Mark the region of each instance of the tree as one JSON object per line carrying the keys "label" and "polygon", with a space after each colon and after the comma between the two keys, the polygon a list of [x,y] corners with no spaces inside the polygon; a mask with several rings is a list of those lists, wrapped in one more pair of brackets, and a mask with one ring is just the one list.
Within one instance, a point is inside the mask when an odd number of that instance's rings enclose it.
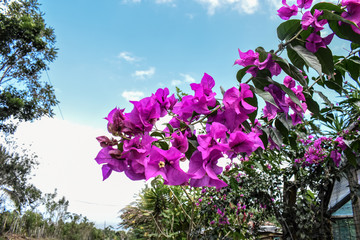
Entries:
{"label": "tree", "polygon": [[48,69],[48,64],[56,59],[57,51],[54,46],[55,42],[54,30],[46,25],[37,0],[21,0],[8,2],[0,3],[0,109],[0,130],[12,133],[16,128],[16,124],[12,123],[13,120],[27,121],[40,118],[45,115],[53,116],[52,107],[58,103],[55,96],[53,87],[40,79],[42,72]]}
{"label": "tree", "polygon": [[[31,176],[31,171],[37,164],[36,160],[37,156],[33,153],[16,145],[14,142],[8,142],[8,147],[6,148],[2,145],[0,145],[0,187],[2,192],[6,195],[10,197],[19,212],[27,206],[34,207],[37,200],[39,200],[41,196],[41,192],[34,185],[29,183],[29,179]],[[0,203],[4,203],[4,199],[0,199]]]}

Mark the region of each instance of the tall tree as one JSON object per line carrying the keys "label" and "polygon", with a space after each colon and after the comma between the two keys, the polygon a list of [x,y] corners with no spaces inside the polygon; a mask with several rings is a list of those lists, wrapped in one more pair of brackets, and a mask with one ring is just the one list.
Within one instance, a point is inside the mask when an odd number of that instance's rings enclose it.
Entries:
{"label": "tall tree", "polygon": [[[6,148],[0,144],[0,190],[4,193],[11,198],[11,199],[19,212],[26,206],[32,206],[41,196],[40,190],[36,188],[33,184],[29,183],[29,179],[31,176],[31,171],[37,164],[36,155],[32,153],[25,149],[18,148],[18,146],[14,146],[15,143],[10,143],[7,148]],[[3,198],[0,199],[0,204],[3,204],[5,202]],[[9,147],[10,144],[13,147]]]}
{"label": "tall tree", "polygon": [[55,43],[55,37],[53,29],[47,26],[45,22],[37,0],[21,0],[9,2],[0,2],[0,130],[12,133],[16,128],[16,124],[10,122],[13,118],[22,121],[27,121],[40,118],[45,115],[53,116],[52,107],[58,103],[55,96],[53,87],[49,84],[41,80],[41,73],[48,68],[48,64],[56,58],[57,50],[54,45]]}

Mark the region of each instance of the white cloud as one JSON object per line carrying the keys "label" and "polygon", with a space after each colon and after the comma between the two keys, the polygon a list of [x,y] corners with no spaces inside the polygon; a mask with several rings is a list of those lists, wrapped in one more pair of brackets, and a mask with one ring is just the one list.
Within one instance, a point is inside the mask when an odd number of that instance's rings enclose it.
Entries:
{"label": "white cloud", "polygon": [[155,73],[155,68],[153,67],[151,67],[147,70],[138,70],[134,72],[136,73],[133,73],[133,76],[139,78],[139,79],[143,79],[152,77]]}
{"label": "white cloud", "polygon": [[141,99],[144,95],[144,93],[140,91],[125,91],[122,93],[122,97],[123,97],[128,101],[137,101]]}
{"label": "white cloud", "polygon": [[182,84],[183,83],[191,83],[195,82],[195,80],[191,75],[187,74],[182,74],[181,72],[180,76],[182,77],[182,80],[176,79],[172,80],[171,83],[172,86],[177,86]]}
{"label": "white cloud", "polygon": [[172,80],[171,83],[172,86],[177,86],[183,83],[182,82],[181,80]]}
{"label": "white cloud", "polygon": [[126,3],[124,4],[129,3],[139,3],[142,1],[140,0],[123,0],[123,3]]}
{"label": "white cloud", "polygon": [[183,80],[187,83],[191,83],[195,82],[195,79],[191,76],[188,74],[179,74],[185,79]]}
{"label": "white cloud", "polygon": [[44,118],[32,123],[21,123],[15,135],[20,143],[31,144],[31,150],[35,152],[39,157],[40,164],[34,173],[36,174],[31,180],[42,192],[46,193],[53,192],[57,187],[59,196],[65,196],[70,203],[69,211],[74,213],[81,214],[88,217],[91,221],[95,221],[98,226],[103,226],[104,222],[115,227],[118,222],[118,211],[133,201],[133,197],[144,185],[144,181],[136,182],[130,180],[122,173],[113,172],[111,176],[105,181],[102,181],[101,167],[96,163],[94,159],[101,148],[95,138],[98,136],[107,134],[105,120],[103,129],[98,129],[88,126],[57,119]]}
{"label": "white cloud", "polygon": [[239,2],[240,6],[240,7],[242,11],[248,14],[253,14],[258,9],[259,5],[259,4],[258,0],[244,0]]}
{"label": "white cloud", "polygon": [[119,53],[118,58],[123,59],[128,62],[132,63],[133,62],[139,61],[139,58],[133,55],[132,53],[124,51],[124,52]]}
{"label": "white cloud", "polygon": [[206,7],[209,15],[213,15],[217,9],[224,8],[228,8],[236,10],[240,12],[240,13],[251,14],[255,13],[256,11],[259,7],[259,1],[257,0],[195,0]]}
{"label": "white cloud", "polygon": [[156,5],[157,4],[161,4],[172,3],[175,1],[171,0],[155,0]]}

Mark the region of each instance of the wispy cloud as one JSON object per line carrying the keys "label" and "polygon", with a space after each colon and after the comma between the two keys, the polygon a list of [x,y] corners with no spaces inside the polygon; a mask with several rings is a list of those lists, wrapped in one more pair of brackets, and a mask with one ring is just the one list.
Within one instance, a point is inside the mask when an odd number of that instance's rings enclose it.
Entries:
{"label": "wispy cloud", "polygon": [[221,8],[228,8],[236,10],[240,12],[240,13],[251,14],[255,13],[257,9],[258,11],[259,5],[259,1],[257,0],[195,0],[206,7],[209,15],[214,15],[216,11],[217,10]]}
{"label": "wispy cloud", "polygon": [[191,83],[195,82],[195,79],[191,76],[188,74],[179,74],[185,79],[183,80],[187,83]]}
{"label": "wispy cloud", "polygon": [[172,86],[177,86],[183,83],[182,82],[181,80],[175,80],[177,79],[171,81],[171,83]]}
{"label": "wispy cloud", "polygon": [[155,0],[155,3],[158,4],[163,4],[172,3],[175,1],[173,0]]}
{"label": "wispy cloud", "polygon": [[151,67],[147,70],[138,70],[134,72],[136,73],[133,73],[133,76],[140,79],[144,79],[152,77],[155,73],[155,67]]}
{"label": "wispy cloud", "polygon": [[120,95],[123,97],[128,101],[137,101],[141,99],[144,95],[144,93],[140,91],[125,91]]}
{"label": "wispy cloud", "polygon": [[126,3],[124,4],[129,3],[139,3],[142,1],[140,0],[123,0],[123,3]]}
{"label": "wispy cloud", "polygon": [[124,51],[125,52],[120,52],[118,56],[118,58],[122,59],[130,63],[132,63],[140,60],[141,59],[137,57],[132,54],[132,53]]}
{"label": "wispy cloud", "polygon": [[181,72],[180,76],[182,77],[182,80],[176,79],[172,80],[171,83],[172,86],[177,86],[182,84],[183,83],[191,83],[195,82],[195,80],[191,75],[187,74],[182,74]]}

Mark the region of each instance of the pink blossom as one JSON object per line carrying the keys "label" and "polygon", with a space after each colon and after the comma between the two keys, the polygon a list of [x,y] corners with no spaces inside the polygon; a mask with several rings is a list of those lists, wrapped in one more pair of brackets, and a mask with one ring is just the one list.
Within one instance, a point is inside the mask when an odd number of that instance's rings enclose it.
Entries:
{"label": "pink blossom", "polygon": [[298,12],[298,8],[295,4],[290,7],[286,2],[286,0],[282,0],[282,4],[285,5],[282,7],[277,11],[280,18],[284,20],[287,20],[291,18],[289,17],[296,16]]}

